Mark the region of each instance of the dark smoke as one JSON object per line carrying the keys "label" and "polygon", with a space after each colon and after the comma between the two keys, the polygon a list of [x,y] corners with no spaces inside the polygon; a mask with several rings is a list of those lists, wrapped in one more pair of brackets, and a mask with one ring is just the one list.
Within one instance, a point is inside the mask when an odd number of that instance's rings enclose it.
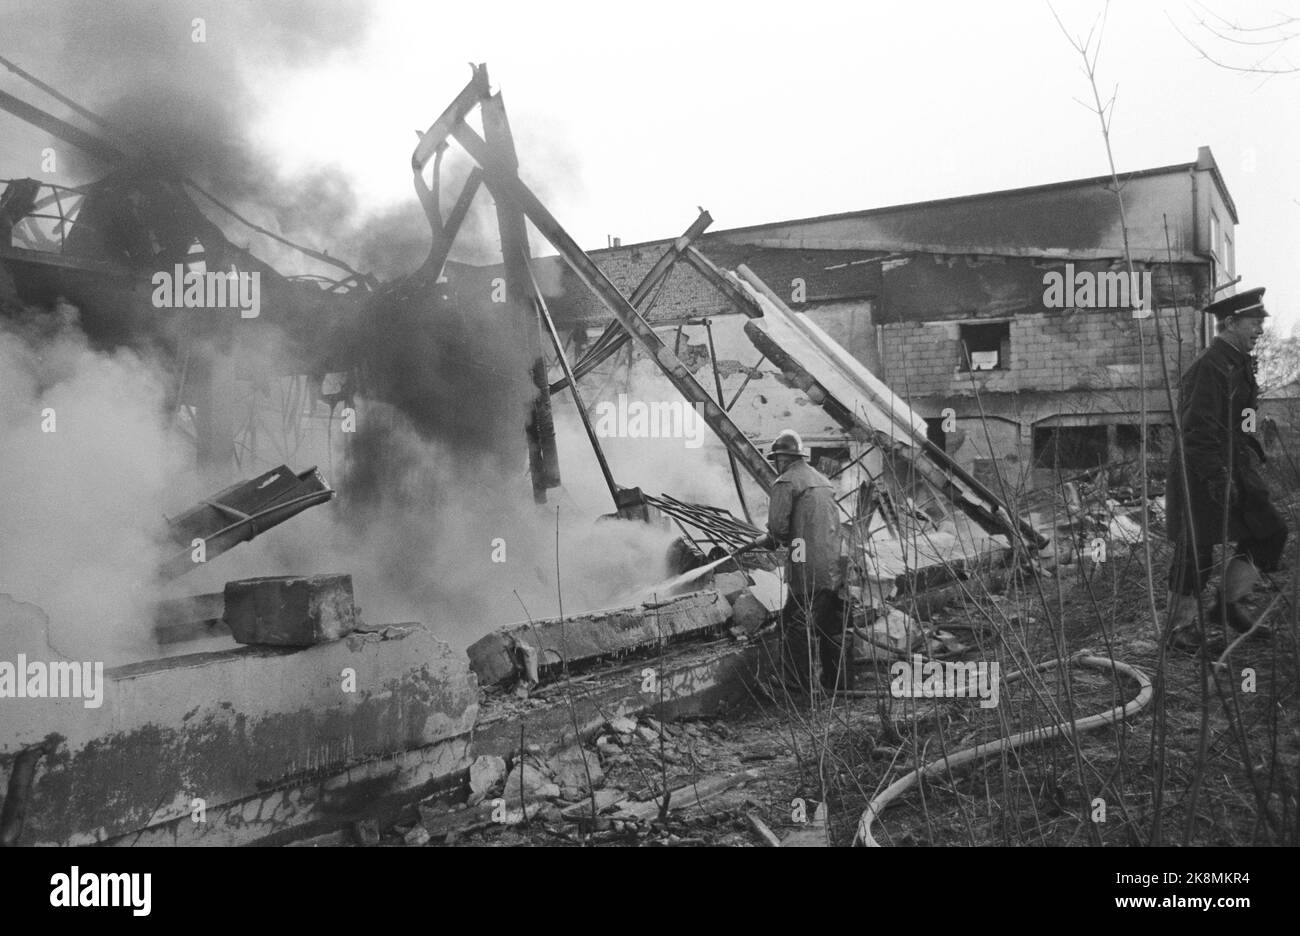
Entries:
{"label": "dark smoke", "polygon": [[[357,48],[367,35],[368,5],[354,0],[331,2],[327,8],[301,0],[239,0],[216,4],[188,5],[161,0],[56,0],[2,13],[0,34],[19,41],[8,45],[8,55],[124,132],[113,139],[129,145],[140,155],[169,160],[187,175],[227,197],[257,199],[273,191],[273,162],[253,150],[246,134],[259,110],[259,95],[249,68],[271,62],[292,67]],[[205,42],[192,42],[194,18],[205,20]]]}
{"label": "dark smoke", "polygon": [[[342,495],[177,581],[179,593],[220,589],[225,580],[257,575],[351,572],[369,621],[423,620],[465,643],[488,626],[522,618],[521,600],[533,615],[553,614],[558,608],[554,506],[534,506],[527,471],[524,427],[532,386],[527,330],[518,305],[491,304],[484,293],[488,278],[452,264],[443,283],[427,271],[411,276],[429,253],[431,233],[417,200],[382,214],[368,213],[341,172],[326,167],[292,180],[280,177],[274,154],[257,152],[248,135],[260,112],[257,66],[315,63],[355,50],[366,36],[367,4],[278,0],[189,6],[158,0],[59,2],[0,12],[6,54],[122,129],[111,141],[197,183],[257,221],[344,258],[387,281],[337,332],[307,329],[323,359],[354,370],[358,423],[342,464],[334,466],[334,451],[282,456],[318,459]],[[69,410],[69,441],[52,472],[48,438],[9,447],[16,503],[40,499],[78,507],[65,520],[38,511],[19,540],[45,540],[61,549],[86,530],[120,529],[132,563],[70,578],[58,561],[33,553],[13,591],[20,598],[52,607],[58,620],[95,605],[85,597],[108,580],[130,586],[111,623],[138,637],[148,588],[162,511],[177,512],[213,490],[181,491],[175,447],[176,375],[230,353],[251,405],[269,405],[276,381],[303,370],[289,359],[294,341],[276,332],[274,309],[268,309],[257,331],[242,330],[234,347],[199,339],[199,322],[177,314],[168,319],[188,340],[169,344],[205,360],[140,358],[143,332],[88,342],[69,318],[32,317],[0,350],[22,361],[32,385],[17,399],[11,422],[29,421],[51,395]],[[592,511],[567,503],[561,518],[564,605],[569,612],[602,603],[628,586],[661,577],[669,534],[626,523],[591,524]],[[457,257],[480,263],[499,261],[493,203],[482,191],[457,238]],[[450,210],[470,166],[452,151],[443,163],[443,214]],[[108,510],[119,463],[138,480],[118,497],[130,510]],[[200,209],[240,244],[251,236],[199,198]],[[102,433],[83,433],[71,417],[84,409],[96,413]],[[86,326],[104,313],[93,295],[77,297]],[[97,180],[110,170],[82,158],[79,182]],[[253,249],[275,267],[286,255],[255,240]],[[82,127],[87,122],[33,93],[31,98]],[[195,16],[205,18],[206,43],[189,41]],[[64,482],[56,495],[41,485],[48,476]],[[72,148],[57,143],[64,171]],[[126,401],[116,410],[104,402],[115,395]],[[260,471],[243,464],[241,478]]]}
{"label": "dark smoke", "polygon": [[[23,97],[117,145],[131,157],[151,159],[192,180],[231,206],[284,235],[308,240],[327,235],[331,252],[384,279],[417,268],[430,247],[428,226],[415,200],[376,217],[364,209],[341,174],[328,168],[296,181],[279,177],[275,155],[257,150],[248,135],[261,111],[261,80],[254,69],[268,65],[291,68],[346,55],[359,48],[367,36],[371,5],[359,0],[340,0],[324,6],[302,0],[244,0],[192,6],[161,0],[57,0],[0,12],[0,36],[7,40],[4,54],[105,120],[111,129],[99,127],[23,83],[12,86]],[[82,182],[97,179],[113,169],[56,140],[61,169]],[[233,222],[200,198],[200,207],[229,230]],[[192,42],[194,18],[204,19],[205,42]],[[284,253],[259,243],[265,258],[275,263]]]}

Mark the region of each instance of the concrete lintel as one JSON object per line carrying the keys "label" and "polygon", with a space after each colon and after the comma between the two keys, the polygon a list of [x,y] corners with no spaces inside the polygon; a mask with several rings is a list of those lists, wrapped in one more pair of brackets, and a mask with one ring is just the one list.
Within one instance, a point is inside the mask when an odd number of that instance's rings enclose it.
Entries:
{"label": "concrete lintel", "polygon": [[[600,672],[599,676],[550,687],[541,706],[525,707],[508,697],[485,701],[474,736],[472,756],[492,755],[511,757],[518,754],[521,724],[525,745],[538,744],[546,752],[562,749],[575,742],[574,721],[579,739],[590,737],[610,718],[651,710],[664,720],[695,715],[717,715],[744,705],[751,700],[750,688],[762,654],[760,644],[740,644],[724,639],[699,646],[683,647],[663,657]],[[652,685],[655,692],[642,691]]]}
{"label": "concrete lintel", "polygon": [[468,648],[470,665],[482,686],[496,685],[513,678],[517,669],[516,647],[522,642],[537,650],[543,674],[549,668],[552,672],[567,660],[569,667],[671,641],[687,635],[707,633],[723,624],[730,615],[730,607],[718,593],[712,590],[696,592],[657,603],[596,612],[567,618],[508,625],[484,637]]}

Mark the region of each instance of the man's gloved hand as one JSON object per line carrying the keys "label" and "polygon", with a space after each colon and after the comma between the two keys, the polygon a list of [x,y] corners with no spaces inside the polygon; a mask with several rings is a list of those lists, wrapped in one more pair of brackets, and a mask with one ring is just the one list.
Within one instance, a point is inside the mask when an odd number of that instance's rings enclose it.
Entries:
{"label": "man's gloved hand", "polygon": [[774,549],[778,545],[774,537],[769,532],[763,534],[755,539],[751,544],[752,548],[769,550]]}

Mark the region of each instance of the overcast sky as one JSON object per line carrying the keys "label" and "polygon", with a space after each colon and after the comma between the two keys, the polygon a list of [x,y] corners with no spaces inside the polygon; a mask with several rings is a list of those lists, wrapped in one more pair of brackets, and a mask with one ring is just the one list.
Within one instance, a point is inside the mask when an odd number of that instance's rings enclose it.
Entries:
{"label": "overcast sky", "polygon": [[[674,2],[645,4],[584,3],[466,4],[380,3],[370,39],[353,60],[328,63],[268,88],[275,105],[263,127],[287,159],[298,165],[327,156],[339,161],[380,199],[410,198],[405,166],[416,125],[426,126],[468,78],[467,61],[487,62],[493,85],[504,92],[526,179],[546,188],[550,208],[584,247],[603,246],[609,233],[631,241],[676,235],[704,205],[722,228],[1105,174],[1107,163],[1096,117],[1072,99],[1091,97],[1079,63],[1045,3]],[[1277,21],[1276,2],[1210,5],[1114,3],[1109,11],[1098,68],[1106,97],[1118,85],[1111,140],[1120,171],[1193,161],[1199,144],[1211,146],[1239,210],[1238,267],[1248,285],[1268,285],[1272,311],[1288,328],[1300,322],[1300,73],[1269,78],[1230,72],[1203,60],[1175,28],[1175,24],[1212,54],[1237,64],[1253,64],[1260,50],[1218,40],[1195,21],[1217,12],[1243,25]],[[1064,1],[1055,7],[1071,32],[1086,34],[1105,5]],[[1300,65],[1300,37],[1269,60],[1271,66]]]}
{"label": "overcast sky", "polygon": [[[1102,175],[1108,168],[1096,117],[1073,99],[1092,96],[1078,60],[1044,2],[961,3],[745,2],[445,3],[387,0],[376,4],[362,42],[288,68],[269,56],[250,64],[261,96],[255,131],[285,175],[335,162],[376,207],[413,200],[408,166],[416,129],[426,127],[470,77],[467,62],[487,62],[494,89],[503,90],[520,155],[521,171],[581,245],[595,249],[613,234],[628,242],[676,235],[693,219],[698,205],[711,210],[716,229]],[[1118,86],[1111,137],[1119,171],[1193,161],[1199,145],[1211,145],[1240,214],[1236,254],[1245,285],[1266,285],[1270,309],[1286,331],[1300,323],[1300,265],[1295,261],[1300,218],[1300,73],[1271,77],[1231,72],[1204,61],[1175,26],[1228,62],[1251,65],[1268,47],[1236,45],[1215,37],[1196,21],[1218,14],[1246,26],[1278,21],[1277,2],[1200,4],[1113,3],[1107,20],[1098,71],[1106,98]],[[1098,19],[1103,3],[1062,1],[1055,6],[1071,32],[1085,34]],[[1299,36],[1267,60],[1272,68],[1300,65]],[[222,4],[194,2],[195,16]],[[39,75],[44,63],[25,61]]]}

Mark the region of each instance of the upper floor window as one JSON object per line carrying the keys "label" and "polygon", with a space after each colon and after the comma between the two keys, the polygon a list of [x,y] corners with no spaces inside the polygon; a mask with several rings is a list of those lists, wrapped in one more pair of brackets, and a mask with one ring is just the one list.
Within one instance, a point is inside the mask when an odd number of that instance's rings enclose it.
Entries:
{"label": "upper floor window", "polygon": [[1010,322],[1005,322],[993,323],[965,324],[960,325],[961,354],[960,369],[973,371],[1010,369]]}

